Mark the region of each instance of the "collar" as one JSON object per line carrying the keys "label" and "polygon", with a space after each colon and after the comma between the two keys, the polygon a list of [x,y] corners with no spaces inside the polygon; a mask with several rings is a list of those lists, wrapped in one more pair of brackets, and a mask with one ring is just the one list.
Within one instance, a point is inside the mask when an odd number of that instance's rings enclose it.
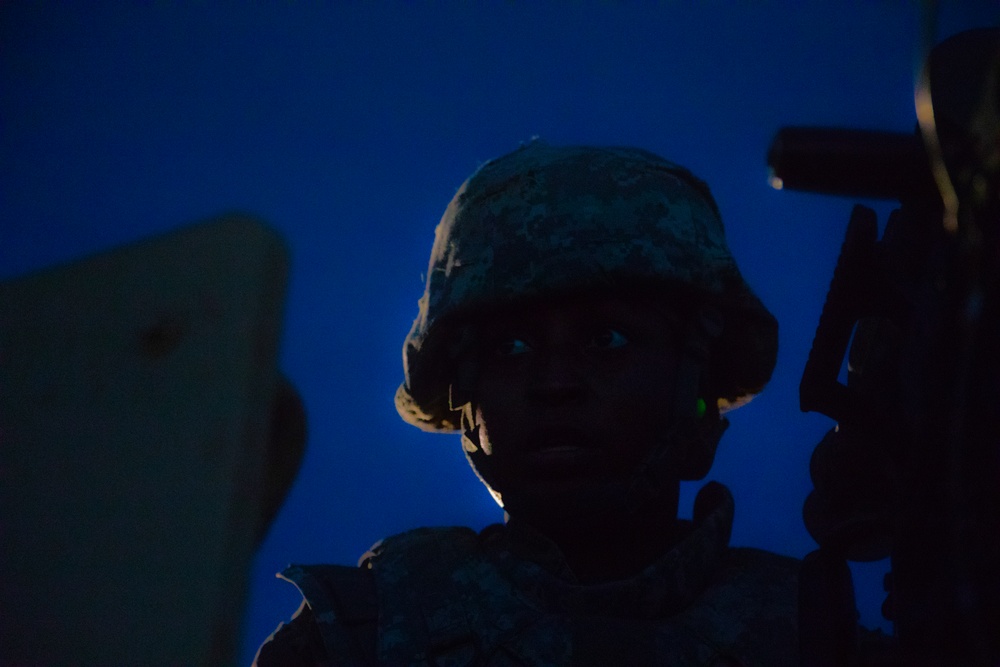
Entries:
{"label": "collar", "polygon": [[728,547],[734,512],[734,501],[728,488],[716,482],[710,482],[699,491],[695,504],[694,522],[682,522],[688,526],[687,534],[658,560],[633,577],[624,580],[588,585],[579,584],[556,545],[542,535],[524,526],[513,525],[484,536],[488,551],[499,567],[513,583],[518,595],[528,604],[542,610],[576,614],[647,618],[660,617],[676,613],[691,604],[708,585],[719,569]]}

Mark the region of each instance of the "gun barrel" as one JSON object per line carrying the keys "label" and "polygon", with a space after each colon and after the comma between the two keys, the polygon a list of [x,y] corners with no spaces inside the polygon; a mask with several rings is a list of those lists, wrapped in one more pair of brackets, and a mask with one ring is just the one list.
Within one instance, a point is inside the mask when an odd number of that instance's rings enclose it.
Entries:
{"label": "gun barrel", "polygon": [[935,192],[923,144],[915,134],[834,128],[802,127],[786,127],[779,130],[768,151],[768,162],[774,187],[854,197],[904,200]]}

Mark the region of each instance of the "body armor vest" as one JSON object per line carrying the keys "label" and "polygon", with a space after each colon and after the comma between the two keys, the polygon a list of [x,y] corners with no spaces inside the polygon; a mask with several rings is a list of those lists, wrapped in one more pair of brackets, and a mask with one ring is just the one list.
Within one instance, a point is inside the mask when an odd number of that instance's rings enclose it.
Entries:
{"label": "body armor vest", "polygon": [[[727,546],[732,516],[732,498],[721,485],[713,485],[721,500],[664,558],[629,580],[582,586],[550,559],[525,557],[540,552],[532,538],[513,527],[493,526],[478,534],[467,528],[421,528],[388,538],[374,547],[360,569],[330,566],[292,567],[282,575],[297,585],[311,606],[333,664],[541,666],[546,665],[792,665],[797,663],[796,628],[797,560],[753,549],[732,549]],[[376,626],[373,639],[356,629]]]}

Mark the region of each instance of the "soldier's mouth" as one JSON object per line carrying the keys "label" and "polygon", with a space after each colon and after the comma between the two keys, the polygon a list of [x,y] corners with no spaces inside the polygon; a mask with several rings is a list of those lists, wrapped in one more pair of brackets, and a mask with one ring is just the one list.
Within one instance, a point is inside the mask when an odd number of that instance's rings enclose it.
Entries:
{"label": "soldier's mouth", "polygon": [[530,429],[527,433],[525,445],[528,450],[554,449],[575,447],[582,448],[593,448],[595,444],[589,434],[573,423],[567,424],[550,424]]}
{"label": "soldier's mouth", "polygon": [[561,428],[557,429],[543,429],[534,433],[523,455],[525,461],[532,470],[549,474],[563,472],[568,474],[578,472],[583,469],[594,467],[600,463],[601,451],[586,435],[572,428]]}
{"label": "soldier's mouth", "polygon": [[553,445],[538,448],[533,450],[528,453],[529,456],[540,459],[574,457],[594,452],[593,448],[576,445]]}
{"label": "soldier's mouth", "polygon": [[527,472],[548,477],[576,476],[581,473],[599,470],[601,466],[601,455],[599,451],[589,447],[571,446],[552,446],[537,449],[527,453],[525,457]]}

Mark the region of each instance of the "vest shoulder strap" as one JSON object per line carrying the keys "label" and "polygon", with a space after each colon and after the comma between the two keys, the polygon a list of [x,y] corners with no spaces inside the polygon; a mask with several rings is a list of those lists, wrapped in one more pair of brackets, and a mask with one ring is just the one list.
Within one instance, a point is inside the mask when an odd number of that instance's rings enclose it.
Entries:
{"label": "vest shoulder strap", "polygon": [[482,615],[476,591],[479,584],[467,580],[469,565],[477,561],[478,539],[475,532],[467,528],[420,528],[387,538],[372,548],[370,561],[376,581],[381,610],[379,656],[390,664],[409,663],[409,656],[420,655],[430,664],[480,664],[482,658],[478,644],[475,619]]}
{"label": "vest shoulder strap", "polygon": [[377,663],[376,651],[378,606],[374,579],[370,569],[335,565],[291,565],[278,576],[296,585],[312,611],[331,665],[368,665]]}

